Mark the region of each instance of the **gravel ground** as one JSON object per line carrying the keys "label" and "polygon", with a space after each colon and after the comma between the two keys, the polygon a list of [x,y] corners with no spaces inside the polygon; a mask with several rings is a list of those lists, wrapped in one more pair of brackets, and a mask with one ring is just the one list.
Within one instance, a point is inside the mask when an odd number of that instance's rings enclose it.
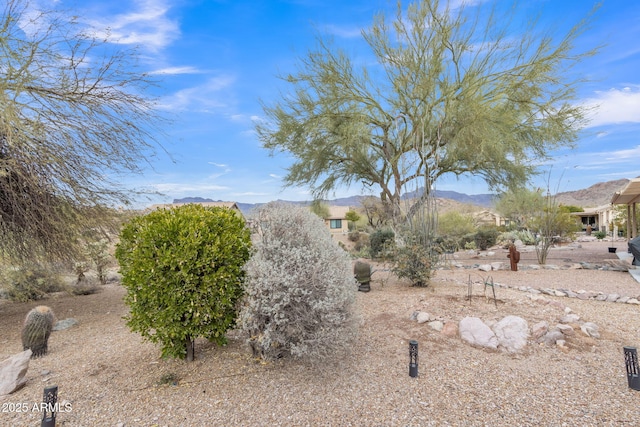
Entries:
{"label": "gravel ground", "polygon": [[[531,270],[523,268],[536,262],[524,251],[519,272],[497,271],[487,273],[467,268],[449,268],[439,271],[429,288],[411,288],[383,270],[375,273],[371,293],[358,293],[358,305],[363,321],[351,355],[328,366],[314,367],[288,361],[267,364],[254,359],[237,334],[231,332],[228,346],[219,347],[200,339],[196,344],[196,359],[193,363],[159,358],[160,349],[128,331],[121,317],[128,311],[121,301],[125,290],[116,284],[105,285],[99,294],[75,297],[56,295],[41,303],[51,306],[59,319],[74,317],[79,323],[67,330],[52,333],[47,357],[31,360],[25,388],[2,398],[1,426],[39,426],[42,414],[35,411],[17,412],[9,410],[25,403],[30,407],[41,401],[44,386],[59,385],[59,401],[66,404],[67,411],[58,413],[58,426],[409,426],[640,426],[640,392],[628,389],[622,346],[640,346],[639,306],[545,295],[543,300],[532,299],[532,294],[506,287],[521,286],[560,288],[640,296],[640,285],[626,272],[594,270]],[[456,322],[469,315],[488,321],[515,314],[526,319],[530,326],[544,319],[554,326],[567,308],[601,328],[599,340],[577,334],[568,338],[566,349],[531,343],[519,354],[473,348],[456,337],[449,337],[409,319],[415,310],[426,311],[446,322]],[[19,304],[2,301],[0,305],[0,360],[21,351],[20,330],[24,316],[36,303]],[[548,263],[561,265],[584,261],[601,263],[616,256],[606,252],[606,242],[585,242],[581,247],[553,249]],[[485,299],[482,284],[472,284],[472,298],[468,300],[469,281],[489,277],[502,286],[496,288],[498,304]],[[419,341],[419,377],[408,376],[408,340]],[[468,266],[486,260],[465,252],[456,254],[455,262]],[[506,251],[496,250],[490,261],[506,260]],[[627,245],[619,241],[619,251]]]}

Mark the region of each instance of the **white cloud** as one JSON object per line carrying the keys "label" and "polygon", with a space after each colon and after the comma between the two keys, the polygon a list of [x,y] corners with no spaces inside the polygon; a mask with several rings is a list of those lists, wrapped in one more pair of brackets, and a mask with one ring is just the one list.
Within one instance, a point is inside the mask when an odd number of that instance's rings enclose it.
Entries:
{"label": "white cloud", "polygon": [[228,165],[224,164],[217,163],[213,162],[207,162],[208,164],[219,167],[220,168],[228,169]]}
{"label": "white cloud", "polygon": [[205,84],[181,90],[161,100],[159,108],[172,111],[191,110],[210,112],[213,110],[221,110],[229,108],[229,102],[232,98],[227,91],[235,82],[235,77],[226,75],[210,78]]}
{"label": "white cloud", "polygon": [[586,171],[589,170],[602,170],[623,167],[620,165],[635,165],[640,157],[640,145],[632,148],[609,151],[587,153],[583,155],[578,154],[573,157],[574,161],[578,161],[578,163],[575,167],[575,169]]}
{"label": "white cloud", "polygon": [[168,75],[189,74],[199,74],[204,72],[195,67],[189,66],[176,66],[174,67],[169,67],[156,70],[149,72],[150,75]]}
{"label": "white cloud", "polygon": [[606,153],[600,153],[604,155],[606,160],[611,161],[619,161],[636,160],[640,158],[640,145],[636,146],[636,147],[629,149],[618,150]]}
{"label": "white cloud", "polygon": [[281,177],[281,176],[274,174],[269,174],[270,177],[276,179],[280,179]]}
{"label": "white cloud", "polygon": [[600,91],[596,92],[594,97],[588,98],[582,101],[583,106],[594,109],[589,115],[590,122],[587,127],[592,127],[610,124],[618,124],[627,122],[640,123],[640,88],[625,87],[622,89],[617,89],[613,88],[607,91]]}
{"label": "white cloud", "polygon": [[335,25],[331,24],[324,26],[324,31],[332,35],[342,38],[356,38],[361,37],[361,33],[362,29],[358,27],[342,27]]}
{"label": "white cloud", "polygon": [[176,21],[169,18],[167,14],[169,7],[166,0],[134,0],[130,11],[112,16],[98,18],[88,22],[94,30],[95,37],[104,38],[113,43],[122,44],[141,45],[152,51],[157,51],[168,45],[180,35],[179,27]]}

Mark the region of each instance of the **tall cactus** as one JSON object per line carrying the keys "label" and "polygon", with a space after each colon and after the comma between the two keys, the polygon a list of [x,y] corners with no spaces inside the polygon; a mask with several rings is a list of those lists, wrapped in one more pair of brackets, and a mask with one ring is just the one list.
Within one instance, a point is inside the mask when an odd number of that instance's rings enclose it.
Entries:
{"label": "tall cactus", "polygon": [[53,328],[55,319],[53,311],[48,306],[38,306],[27,313],[22,330],[22,338],[23,350],[32,349],[32,358],[34,358],[45,355],[48,349],[48,340]]}

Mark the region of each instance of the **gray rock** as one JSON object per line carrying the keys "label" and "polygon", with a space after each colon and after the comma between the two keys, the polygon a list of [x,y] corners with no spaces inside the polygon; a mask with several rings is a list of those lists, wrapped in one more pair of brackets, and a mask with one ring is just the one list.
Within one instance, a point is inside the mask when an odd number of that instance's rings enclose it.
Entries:
{"label": "gray rock", "polygon": [[640,303],[640,301],[636,298],[630,298],[627,302],[628,304],[632,304],[639,305]]}
{"label": "gray rock", "polygon": [[479,265],[478,269],[482,271],[488,272],[492,271],[492,266],[489,264],[481,264],[483,265]]}
{"label": "gray rock", "polygon": [[526,346],[529,335],[529,329],[527,321],[521,317],[509,315],[504,318],[492,326],[492,329],[498,340],[499,345],[506,349],[510,353],[514,353],[519,351]]}
{"label": "gray rock", "polygon": [[600,294],[595,297],[595,300],[600,301],[606,301],[608,296],[607,294]]}
{"label": "gray rock", "polygon": [[495,333],[477,317],[466,317],[459,322],[459,332],[461,339],[470,344],[476,346],[493,349],[497,349],[499,343]]}
{"label": "gray rock", "polygon": [[630,299],[630,297],[626,296],[622,296],[624,297],[620,297],[617,301],[616,299],[616,303],[627,303]]}
{"label": "gray rock", "polygon": [[501,262],[494,262],[492,263],[491,264],[492,270],[501,270],[505,269],[505,263]]}
{"label": "gray rock", "polygon": [[432,319],[429,313],[425,312],[419,312],[417,315],[416,319],[419,324],[425,323]]}
{"label": "gray rock", "polygon": [[0,395],[7,395],[21,388],[26,382],[25,376],[27,372],[32,352],[29,348],[27,350],[9,357],[0,363]]}
{"label": "gray rock", "polygon": [[79,322],[73,318],[66,318],[68,319],[61,320],[56,323],[53,328],[53,331],[59,331],[67,329],[73,326]]}
{"label": "gray rock", "polygon": [[558,324],[556,327],[563,335],[568,336],[573,336],[575,335],[575,331],[572,326],[565,324]]}
{"label": "gray rock", "polygon": [[542,321],[537,323],[532,327],[532,335],[535,340],[537,340],[543,336],[548,332],[548,324],[546,321]]}
{"label": "gray rock", "polygon": [[613,302],[617,301],[620,297],[620,295],[615,293],[611,294],[609,294],[606,299],[607,302]]}
{"label": "gray rock", "polygon": [[585,323],[581,325],[581,329],[584,334],[591,337],[595,338],[599,338],[600,336],[599,332],[599,328],[595,323],[589,322],[585,322]]}
{"label": "gray rock", "polygon": [[554,329],[549,331],[543,336],[538,340],[538,342],[542,342],[546,344],[551,346],[556,345],[557,341],[560,340],[564,340],[565,338],[564,334],[559,330],[558,329]]}
{"label": "gray rock", "polygon": [[436,320],[437,321],[432,321],[428,323],[428,326],[432,328],[434,330],[439,332],[442,331],[442,330],[444,326],[443,322]]}
{"label": "gray rock", "polygon": [[580,316],[576,314],[572,313],[571,314],[567,314],[564,316],[560,318],[559,322],[563,324],[574,323],[578,322],[580,320]]}

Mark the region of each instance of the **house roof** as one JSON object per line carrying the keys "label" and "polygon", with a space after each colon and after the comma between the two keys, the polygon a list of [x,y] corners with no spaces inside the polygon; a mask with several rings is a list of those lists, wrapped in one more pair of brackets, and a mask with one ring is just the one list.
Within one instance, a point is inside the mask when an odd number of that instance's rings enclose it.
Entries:
{"label": "house roof", "polygon": [[611,204],[624,204],[628,205],[634,203],[640,203],[640,178],[634,178],[636,179],[631,179],[623,189],[615,193],[611,200]]}

